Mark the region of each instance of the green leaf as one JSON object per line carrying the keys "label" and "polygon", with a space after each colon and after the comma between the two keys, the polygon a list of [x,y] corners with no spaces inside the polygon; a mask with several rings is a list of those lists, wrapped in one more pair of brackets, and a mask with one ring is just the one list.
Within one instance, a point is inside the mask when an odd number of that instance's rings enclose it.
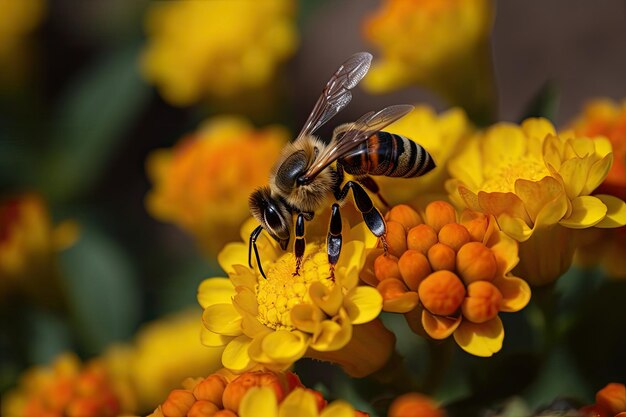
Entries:
{"label": "green leaf", "polygon": [[44,156],[41,168],[42,189],[46,190],[52,199],[65,201],[89,188],[102,174],[112,154],[132,122],[143,108],[148,96],[148,88],[142,81],[138,73],[137,62],[139,49],[137,45],[123,49],[114,51],[97,62],[71,85],[59,105],[59,111],[52,124],[50,147]]}
{"label": "green leaf", "polygon": [[559,89],[554,81],[547,80],[527,105],[520,120],[521,121],[533,117],[543,117],[554,121],[559,107],[560,93]]}
{"label": "green leaf", "polygon": [[60,254],[60,265],[65,282],[75,325],[86,354],[96,354],[112,342],[130,338],[140,321],[140,297],[135,274],[130,260],[114,240],[88,223],[83,223],[80,238],[76,244]]}

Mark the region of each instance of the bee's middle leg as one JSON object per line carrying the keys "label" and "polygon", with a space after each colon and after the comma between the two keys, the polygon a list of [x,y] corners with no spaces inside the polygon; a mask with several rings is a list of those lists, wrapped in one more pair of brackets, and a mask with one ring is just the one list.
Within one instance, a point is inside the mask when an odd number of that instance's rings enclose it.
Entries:
{"label": "bee's middle leg", "polygon": [[376,195],[382,204],[388,209],[390,208],[389,203],[385,200],[380,192],[380,188],[373,178],[367,175],[357,177],[357,181],[361,184],[368,190]]}
{"label": "bee's middle leg", "polygon": [[299,275],[299,271],[301,264],[305,251],[306,244],[304,235],[305,233],[305,214],[301,212],[297,216],[295,231],[294,252],[296,259],[296,268],[293,276]]}
{"label": "bee's middle leg", "polygon": [[327,248],[328,260],[330,267],[330,275],[333,280],[334,278],[334,268],[338,261],[340,255],[342,244],[342,221],[338,203],[333,203],[327,240]]}

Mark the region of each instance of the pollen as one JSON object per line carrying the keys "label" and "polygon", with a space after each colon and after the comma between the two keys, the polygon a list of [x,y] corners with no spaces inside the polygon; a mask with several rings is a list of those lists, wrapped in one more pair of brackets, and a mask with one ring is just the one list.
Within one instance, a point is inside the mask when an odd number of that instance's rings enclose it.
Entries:
{"label": "pollen", "polygon": [[531,158],[525,158],[520,160],[502,164],[497,168],[485,174],[487,178],[481,188],[484,192],[515,192],[515,183],[517,179],[526,179],[532,181],[538,181],[546,176],[551,175],[543,162],[537,159]]}
{"label": "pollen", "polygon": [[325,247],[315,244],[309,244],[301,265],[299,275],[294,275],[296,264],[296,259],[293,253],[287,252],[271,265],[267,272],[267,279],[260,279],[257,285],[258,320],[269,328],[276,330],[291,330],[295,329],[291,319],[291,310],[295,305],[303,303],[311,303],[309,288],[313,282],[319,281],[331,288],[334,284],[330,274],[330,266],[328,262]]}

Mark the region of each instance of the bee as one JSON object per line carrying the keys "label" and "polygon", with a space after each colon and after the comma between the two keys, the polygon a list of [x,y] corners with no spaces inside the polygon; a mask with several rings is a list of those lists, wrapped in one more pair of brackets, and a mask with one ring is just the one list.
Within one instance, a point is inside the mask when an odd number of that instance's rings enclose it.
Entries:
{"label": "bee", "polygon": [[[332,278],[334,268],[339,258],[342,242],[341,230],[342,224],[339,206],[352,190],[355,204],[370,231],[381,240],[386,251],[386,227],[384,219],[363,187],[378,195],[379,199],[386,205],[372,176],[381,176],[411,178],[420,176],[432,170],[435,166],[433,159],[425,149],[406,137],[382,131],[385,127],[409,113],[414,107],[409,105],[396,105],[367,113],[354,122],[338,126],[334,131],[331,140],[327,143],[313,135],[316,131],[344,108],[352,98],[351,91],[368,72],[373,55],[364,52],[355,54],[340,66],[327,83],[302,129],[294,141],[285,146],[270,175],[269,185],[255,190],[248,199],[251,213],[260,224],[250,235],[248,255],[248,263],[252,268],[252,250],[254,252],[260,273],[265,278],[256,243],[258,236],[264,230],[286,250],[290,239],[294,216],[296,214],[294,250],[296,261],[294,276],[298,274],[305,249],[305,222],[313,219],[315,212],[329,200],[333,199],[327,243],[327,250]],[[354,176],[355,180],[342,185],[344,180],[344,171]]]}

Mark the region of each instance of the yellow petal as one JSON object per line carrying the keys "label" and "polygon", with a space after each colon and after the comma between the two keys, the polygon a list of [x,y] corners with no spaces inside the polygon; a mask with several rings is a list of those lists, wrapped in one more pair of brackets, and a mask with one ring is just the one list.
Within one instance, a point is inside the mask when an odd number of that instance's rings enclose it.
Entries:
{"label": "yellow petal", "polygon": [[272,389],[268,387],[251,387],[245,394],[239,406],[238,415],[241,417],[256,417],[260,416],[267,417],[274,417],[278,416],[278,407],[276,395]]}
{"label": "yellow petal", "polygon": [[563,155],[563,145],[561,141],[558,136],[549,135],[544,139],[543,146],[543,157],[545,164],[554,167],[557,171],[560,167],[562,162]]}
{"label": "yellow petal", "polygon": [[587,180],[581,192],[582,195],[588,195],[592,193],[605,179],[608,173],[611,168],[613,160],[613,154],[609,153],[600,159],[594,162],[589,169]]}
{"label": "yellow petal", "polygon": [[561,220],[560,224],[566,227],[577,229],[590,227],[595,225],[601,221],[605,216],[607,212],[607,206],[598,198],[591,196],[581,196],[572,200],[572,212],[569,217]]}
{"label": "yellow petal", "polygon": [[528,138],[535,138],[543,141],[547,135],[557,135],[554,127],[550,121],[544,118],[530,118],[525,120],[524,120],[521,126],[522,129]]}
{"label": "yellow petal", "polygon": [[515,183],[515,191],[521,200],[532,222],[535,223],[538,216],[542,209],[550,202],[560,196],[564,196],[564,190],[562,184],[553,177],[547,176],[538,181],[532,181],[524,179],[518,179]]}
{"label": "yellow petal", "polygon": [[504,331],[502,323],[499,317],[496,317],[491,320],[480,324],[477,324],[464,320],[454,333],[455,340],[460,347],[467,352],[476,356],[485,357],[490,357],[501,349],[504,337]]}
{"label": "yellow petal", "polygon": [[354,325],[366,323],[378,317],[382,309],[383,298],[376,289],[368,286],[358,286],[348,292],[344,300],[344,306],[351,321]]}
{"label": "yellow petal", "polygon": [[427,334],[434,339],[440,340],[449,337],[459,326],[462,320],[462,316],[455,318],[451,318],[432,315],[429,311],[423,310],[421,319],[422,325]]}
{"label": "yellow petal", "polygon": [[198,288],[197,298],[200,305],[204,308],[214,304],[226,303],[230,303],[235,294],[235,290],[229,279],[219,277],[221,278],[209,278],[202,281]]}
{"label": "yellow petal", "polygon": [[[360,222],[350,229],[349,233],[349,237],[351,240],[363,242],[366,248],[372,248],[376,246],[378,238],[372,233],[364,222]],[[343,250],[342,253],[343,256]]]}
{"label": "yellow petal", "polygon": [[532,234],[532,230],[522,219],[513,217],[506,214],[502,214],[497,220],[501,230],[514,239],[519,242],[523,242],[529,239]]}
{"label": "yellow petal", "polygon": [[325,320],[320,323],[319,333],[315,335],[310,345],[313,349],[320,351],[331,351],[338,350],[345,346],[350,340],[352,333],[352,326],[349,320],[347,319],[337,321]]}
{"label": "yellow petal", "polygon": [[594,226],[602,228],[611,228],[620,227],[626,225],[626,203],[618,198],[610,195],[595,195],[607,208],[607,212],[604,218]]}
{"label": "yellow petal", "polygon": [[355,413],[354,408],[348,403],[344,401],[338,400],[332,403],[323,409],[319,417],[354,417]]}
{"label": "yellow petal", "polygon": [[233,298],[232,303],[242,316],[246,314],[253,316],[258,316],[258,304],[256,296],[253,290],[246,287],[236,287],[236,294]]}
{"label": "yellow petal", "polygon": [[500,276],[495,279],[493,283],[498,289],[502,295],[502,300],[500,308],[500,311],[507,312],[515,312],[520,310],[526,306],[530,300],[531,296],[531,291],[527,282],[522,279],[515,277],[510,277]]}
{"label": "yellow petal", "polygon": [[491,192],[489,193],[481,191],[478,194],[478,199],[480,207],[480,211],[486,214],[490,214],[497,217],[503,214],[507,214],[513,217],[519,218],[523,220],[527,223],[530,223],[530,219],[522,201],[517,195],[511,192],[502,193],[500,192]]}
{"label": "yellow petal", "polygon": [[538,214],[535,220],[534,229],[535,229],[547,226],[551,226],[556,224],[567,215],[571,203],[566,197],[564,193],[559,194],[561,195],[556,195],[553,200],[546,203]]}
{"label": "yellow petal", "polygon": [[215,333],[209,330],[202,326],[201,330],[200,339],[202,344],[209,347],[220,347],[225,346],[234,338],[231,336],[226,336]]}
{"label": "yellow petal", "polygon": [[569,198],[572,199],[580,195],[588,180],[588,176],[592,161],[591,158],[575,158],[564,161],[563,163],[558,171],[563,181],[563,185]]}
{"label": "yellow petal", "polygon": [[472,210],[477,211],[482,211],[479,201],[477,194],[476,194],[465,187],[460,185],[458,188],[458,192],[466,207]]}
{"label": "yellow petal", "polygon": [[262,344],[262,348],[268,357],[275,361],[283,363],[290,362],[295,362],[303,356],[308,346],[308,338],[301,331],[294,331],[278,330],[268,334],[263,339]]}
{"label": "yellow petal", "polygon": [[208,306],[204,311],[202,317],[203,322],[207,329],[213,332],[226,336],[237,336],[241,334],[241,316],[232,304],[221,303]]}
{"label": "yellow petal", "polygon": [[349,289],[354,288],[358,283],[358,275],[365,261],[366,252],[364,243],[359,241],[350,241],[342,247],[342,252],[336,267],[336,279],[344,288]]}
{"label": "yellow petal", "polygon": [[462,178],[467,188],[473,190],[477,190],[480,184],[484,183],[483,170],[483,161],[482,154],[480,150],[480,146],[476,136],[464,140],[463,151],[450,161],[448,165],[448,170],[452,178]]}
{"label": "yellow petal", "polygon": [[309,294],[314,304],[331,317],[336,315],[342,304],[343,298],[343,294],[339,285],[335,285],[329,288],[317,280],[311,284],[309,288]]}
{"label": "yellow petal", "polygon": [[244,334],[251,338],[256,338],[271,332],[274,331],[263,324],[258,320],[257,316],[253,316],[245,313],[242,317],[241,327]]}
{"label": "yellow petal", "polygon": [[313,394],[301,388],[296,388],[287,396],[281,404],[278,413],[279,417],[317,417],[318,415],[317,403]]}
{"label": "yellow petal", "polygon": [[247,259],[248,251],[247,245],[241,242],[227,243],[218,255],[218,262],[223,270],[227,273],[235,272],[232,265],[239,265],[246,266],[248,263]]}
{"label": "yellow petal", "polygon": [[518,245],[516,241],[502,232],[496,232],[491,236],[498,236],[498,240],[489,247],[495,255],[498,268],[497,271],[497,275],[504,275],[513,269],[519,263],[518,249]]}
{"label": "yellow petal", "polygon": [[513,124],[507,123],[498,123],[487,130],[487,132],[482,144],[484,160],[483,161],[484,167],[496,167],[511,160],[516,160],[521,156],[525,154],[526,148],[526,138],[521,128]]}
{"label": "yellow petal", "polygon": [[290,317],[291,315],[291,320],[295,327],[304,332],[314,334],[319,331],[320,324],[325,317],[322,311],[317,307],[313,305],[305,303],[301,303],[294,306],[291,310]]}
{"label": "yellow petal", "polygon": [[237,287],[241,286],[246,287],[252,290],[255,290],[257,283],[258,272],[247,267],[242,265],[233,265],[232,268],[234,272],[229,273],[229,277],[232,283],[233,287]]}
{"label": "yellow petal", "polygon": [[224,367],[234,372],[243,372],[253,367],[254,363],[248,353],[248,349],[252,341],[249,337],[242,335],[232,340],[226,347],[222,355],[222,363]]}

